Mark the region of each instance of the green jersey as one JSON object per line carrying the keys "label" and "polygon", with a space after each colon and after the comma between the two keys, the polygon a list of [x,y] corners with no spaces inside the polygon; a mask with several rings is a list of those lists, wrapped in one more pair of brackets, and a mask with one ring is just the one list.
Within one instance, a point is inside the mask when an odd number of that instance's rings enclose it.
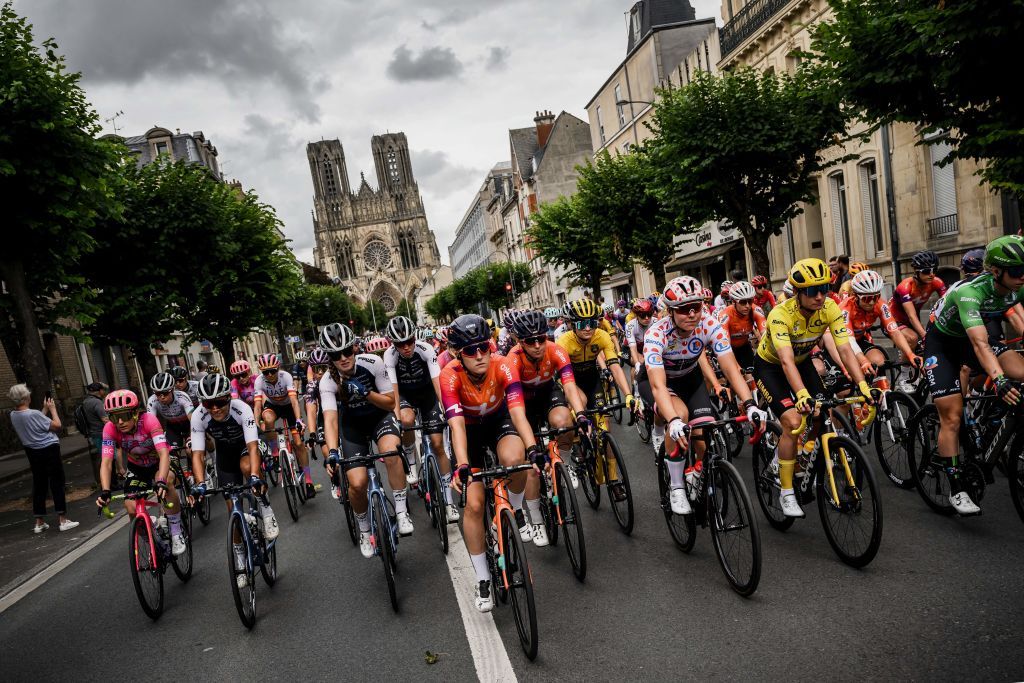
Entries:
{"label": "green jersey", "polygon": [[968,328],[983,325],[985,321],[1003,316],[1007,310],[1024,300],[1024,288],[1004,294],[997,293],[992,273],[985,273],[970,281],[959,283],[948,291],[937,303],[933,311],[936,328],[946,335],[963,338]]}

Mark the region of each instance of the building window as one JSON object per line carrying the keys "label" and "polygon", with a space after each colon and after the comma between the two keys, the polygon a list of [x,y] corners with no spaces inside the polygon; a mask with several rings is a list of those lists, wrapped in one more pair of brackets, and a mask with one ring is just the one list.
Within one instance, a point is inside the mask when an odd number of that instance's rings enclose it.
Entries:
{"label": "building window", "polygon": [[858,164],[861,196],[861,203],[867,246],[866,250],[868,257],[884,250],[885,243],[882,228],[879,187],[879,179],[875,160],[870,159]]}
{"label": "building window", "polygon": [[605,142],[605,136],[602,113],[600,105],[596,109],[596,115],[598,126],[599,135],[600,143],[603,145]]}
{"label": "building window", "polygon": [[617,84],[615,87],[614,91],[616,106],[620,129],[625,126],[626,123],[625,106],[619,103],[623,101],[621,93],[621,87]]}
{"label": "building window", "polygon": [[156,149],[157,155],[165,154],[169,154],[168,144],[165,142],[157,142],[156,145]]}
{"label": "building window", "polygon": [[339,278],[350,279],[356,277],[356,272],[351,242],[346,238],[343,242],[337,241],[335,245],[336,263]]}
{"label": "building window", "polygon": [[327,194],[335,194],[337,191],[337,187],[331,162],[327,159],[324,159],[323,166],[324,186]]}
{"label": "building window", "polygon": [[396,153],[392,150],[389,150],[386,155],[387,161],[387,170],[393,185],[401,185],[401,177],[399,171],[397,157]]}
{"label": "building window", "polygon": [[699,51],[696,52],[697,66],[697,71],[701,71],[703,68],[701,59],[701,55]]}
{"label": "building window", "polygon": [[786,56],[787,69],[788,73],[793,74],[798,70],[801,63],[801,56],[797,53],[792,53]]}
{"label": "building window", "polygon": [[638,43],[640,39],[640,18],[638,9],[634,9],[632,13],[631,18],[634,45]]}
{"label": "building window", "polygon": [[403,268],[407,269],[412,268],[418,268],[420,265],[418,254],[412,229],[407,229],[399,232],[399,242],[400,254]]}
{"label": "building window", "polygon": [[684,60],[685,72],[686,78],[686,82],[688,85],[691,81],[690,72],[689,60]]}
{"label": "building window", "polygon": [[948,139],[944,138],[929,144],[933,203],[933,218],[939,218],[956,215],[957,211],[957,198],[954,167],[952,162],[939,166],[940,162],[948,155],[951,149]]}
{"label": "building window", "polygon": [[712,62],[711,64],[709,49],[706,39],[703,44],[704,48],[705,60],[707,64],[707,69],[708,73],[712,73]]}
{"label": "building window", "polygon": [[835,247],[835,255],[849,254],[850,244],[847,205],[847,188],[844,175],[841,171],[830,175],[829,180],[832,210],[832,222],[834,231]]}
{"label": "building window", "polygon": [[627,141],[623,144],[622,149],[622,153],[624,154],[628,154],[631,148],[631,143]]}

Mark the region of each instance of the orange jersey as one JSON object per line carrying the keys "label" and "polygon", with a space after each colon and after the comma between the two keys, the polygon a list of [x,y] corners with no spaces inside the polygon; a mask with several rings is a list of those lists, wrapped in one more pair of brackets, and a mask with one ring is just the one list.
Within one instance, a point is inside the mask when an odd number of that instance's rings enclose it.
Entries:
{"label": "orange jersey", "polygon": [[563,386],[575,382],[572,366],[568,353],[560,346],[552,342],[546,342],[544,353],[539,360],[535,361],[527,355],[520,345],[514,346],[507,357],[514,366],[518,372],[524,393],[527,398],[531,397],[556,379],[560,380]]}
{"label": "orange jersey", "polygon": [[468,423],[477,423],[496,414],[502,414],[508,407],[524,407],[523,394],[518,372],[512,362],[504,357],[493,355],[483,380],[478,384],[469,378],[460,360],[453,360],[441,371],[440,380],[442,402],[447,418],[464,417]]}
{"label": "orange jersey", "polygon": [[872,309],[865,312],[858,304],[856,296],[849,296],[840,305],[849,333],[859,342],[871,342],[870,328],[881,319],[881,327],[887,336],[891,336],[897,329],[898,325],[888,305],[879,298]]}
{"label": "orange jersey", "polygon": [[750,314],[745,317],[739,315],[734,304],[719,310],[716,314],[723,328],[730,338],[731,346],[735,348],[751,344],[751,337],[756,327],[759,335],[763,335],[766,324],[766,319],[760,308],[752,305]]}

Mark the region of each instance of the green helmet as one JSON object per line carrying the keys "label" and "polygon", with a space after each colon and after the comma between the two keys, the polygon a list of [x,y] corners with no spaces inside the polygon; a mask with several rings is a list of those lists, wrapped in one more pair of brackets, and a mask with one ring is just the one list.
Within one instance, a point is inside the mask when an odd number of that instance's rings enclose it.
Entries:
{"label": "green helmet", "polygon": [[1013,235],[1005,235],[994,240],[988,244],[985,250],[984,266],[1007,267],[1024,265],[1024,237]]}

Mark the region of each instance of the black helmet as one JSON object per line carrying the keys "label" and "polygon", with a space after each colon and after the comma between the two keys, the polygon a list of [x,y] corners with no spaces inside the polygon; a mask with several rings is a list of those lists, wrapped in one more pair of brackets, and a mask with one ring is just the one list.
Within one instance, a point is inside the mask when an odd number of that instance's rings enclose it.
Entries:
{"label": "black helmet", "polygon": [[188,372],[184,367],[180,366],[175,366],[170,369],[170,373],[176,382],[177,381],[188,379]]}
{"label": "black helmet", "polygon": [[339,323],[333,323],[328,325],[321,331],[319,339],[319,344],[326,352],[338,352],[352,347],[355,342],[355,337],[351,329],[346,325]]}
{"label": "black helmet", "polygon": [[170,391],[174,385],[174,379],[171,374],[164,372],[159,372],[151,378],[150,387],[154,392],[163,392]]}
{"label": "black helmet", "polygon": [[933,269],[938,266],[938,260],[937,256],[933,251],[927,250],[923,250],[914,254],[911,260],[911,264],[914,270]]}
{"label": "black helmet", "polygon": [[513,333],[517,338],[522,339],[546,334],[548,329],[547,319],[542,311],[534,310],[521,311],[514,321],[512,329]]}
{"label": "black helmet", "polygon": [[983,248],[976,248],[968,251],[963,255],[960,266],[962,271],[970,274],[979,273],[983,270],[985,251]]}
{"label": "black helmet", "polygon": [[393,342],[403,342],[408,340],[416,335],[416,329],[413,323],[409,318],[399,315],[391,319],[388,323],[385,332],[385,336]]}
{"label": "black helmet", "polygon": [[228,378],[220,374],[208,374],[200,381],[198,391],[201,400],[213,400],[231,395],[231,386]]}
{"label": "black helmet", "polygon": [[481,316],[474,314],[466,314],[458,317],[449,327],[448,334],[449,344],[456,349],[461,349],[467,346],[489,340],[491,336],[491,330],[487,323]]}

